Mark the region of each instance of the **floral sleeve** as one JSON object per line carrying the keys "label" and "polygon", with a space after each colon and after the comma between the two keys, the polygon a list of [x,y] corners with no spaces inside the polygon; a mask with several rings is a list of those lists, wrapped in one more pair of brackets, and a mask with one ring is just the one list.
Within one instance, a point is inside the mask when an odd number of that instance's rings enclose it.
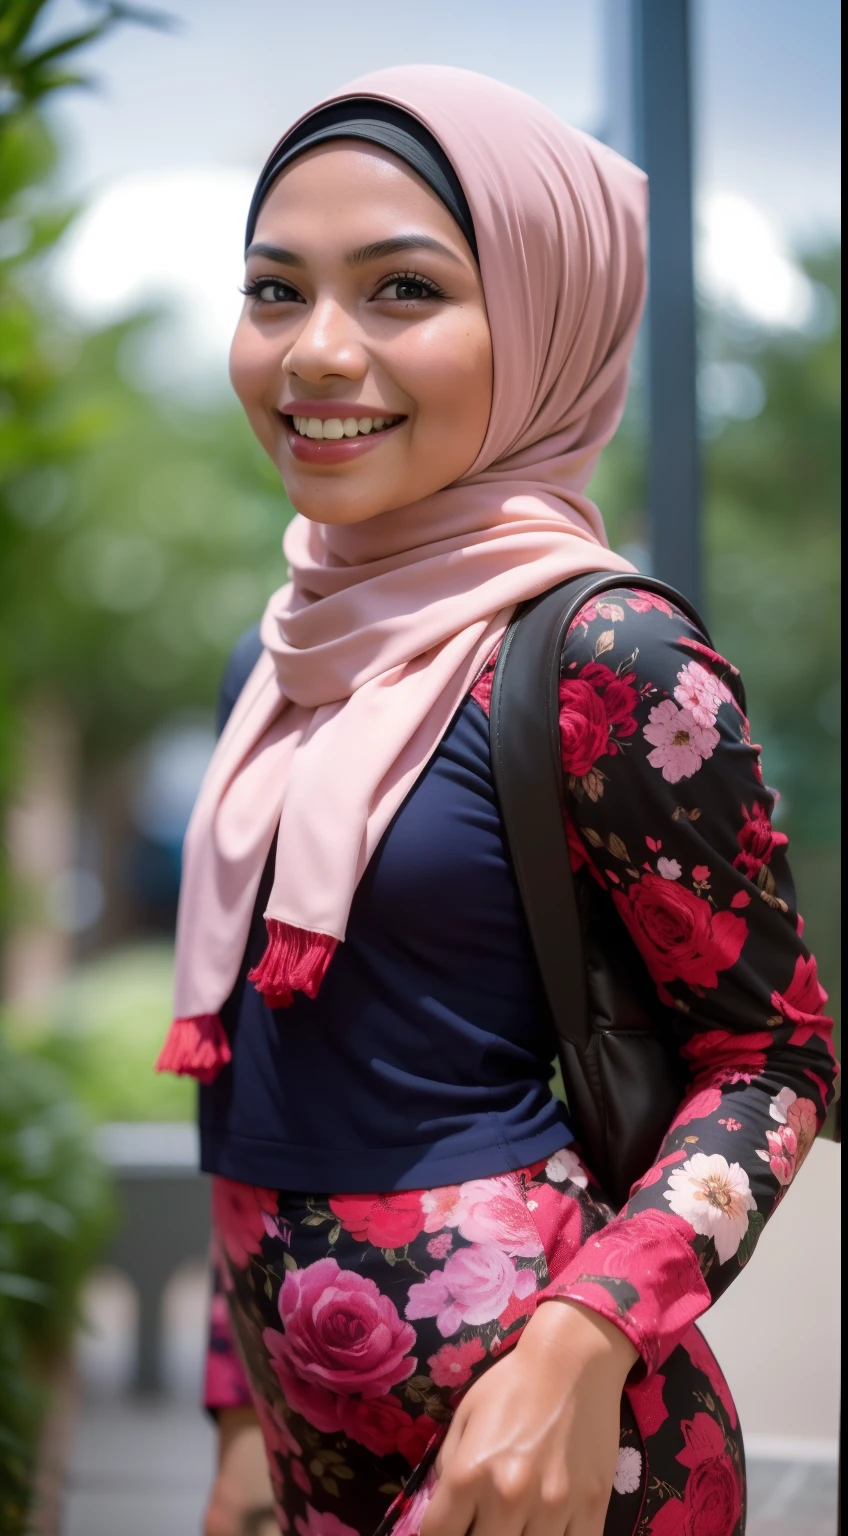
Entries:
{"label": "floral sleeve", "polygon": [[775,796],[763,785],[759,748],[751,743],[738,673],[662,598],[631,589],[583,609],[564,647],[560,721],[570,846],[577,879],[593,878],[604,887],[641,954],[656,988],[657,1003],[688,1071],[689,1088],[653,1165],[639,1181],[618,1218],[584,1245],[547,1293],[579,1300],[623,1327],[650,1370],[665,1360],[683,1332],[747,1264],[765,1222],[782,1199],[824,1119],[836,1073],[824,992],[803,938],[786,853],[787,838],[770,822]]}

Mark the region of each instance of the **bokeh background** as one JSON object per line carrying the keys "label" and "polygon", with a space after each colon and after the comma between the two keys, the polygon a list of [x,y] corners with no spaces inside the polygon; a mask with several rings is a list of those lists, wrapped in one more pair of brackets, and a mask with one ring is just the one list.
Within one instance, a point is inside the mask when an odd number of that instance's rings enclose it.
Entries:
{"label": "bokeh background", "polygon": [[[0,1527],[24,1530],[27,1478],[57,1363],[65,1359],[78,1287],[120,1217],[101,1155],[121,1127],[191,1121],[193,1086],[151,1072],[169,1017],[172,940],[182,833],[211,746],[215,693],[227,651],[286,576],[279,543],[291,507],[229,393],[225,354],[237,311],[243,219],[258,167],[285,124],[327,91],[366,69],[415,60],[457,64],[490,73],[534,94],[571,123],[614,139],[616,0],[439,0],[401,10],[332,0],[303,9],[267,0],[172,0],[163,12],[71,0],[0,0],[0,816],[3,821],[0,1082]],[[837,1010],[839,943],[839,9],[834,0],[696,0],[692,5],[700,419],[703,461],[706,613],[719,648],[741,666],[769,783],[778,787],[809,937]],[[647,566],[643,406],[638,359],[627,416],[593,483],[614,544]],[[102,1311],[122,1307],[116,1291],[100,1293]]]}

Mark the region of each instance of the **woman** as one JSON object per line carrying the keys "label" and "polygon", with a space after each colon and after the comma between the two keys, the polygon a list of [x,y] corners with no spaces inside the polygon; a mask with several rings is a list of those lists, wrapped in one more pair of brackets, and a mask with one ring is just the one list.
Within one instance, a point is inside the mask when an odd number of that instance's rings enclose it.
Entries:
{"label": "woman", "polygon": [[[178,938],[177,1016],[159,1065],[200,1078],[203,1167],[211,1174],[220,1288],[212,1360],[227,1381],[208,1398],[217,1411],[252,1403],[261,1423],[280,1528],[304,1536],[465,1536],[736,1535],[744,1529],[744,1459],[736,1411],[721,1371],[693,1323],[740,1270],[824,1119],[834,1073],[823,994],[803,942],[786,860],[731,666],[609,546],[585,486],[623,411],[628,363],[643,304],[646,191],[640,172],[514,90],[460,70],[410,67],[363,79],[295,125],[265,165],[249,212],[245,304],[230,357],[233,384],[298,513],[284,540],[292,580],[269,601],[258,642],[237,649],[223,693],[225,724],[187,835]],[[548,1086],[554,1049],[492,787],[486,719],[494,657],[514,606],[578,572],[621,571],[621,588],[581,613],[562,649],[561,738],[574,878],[600,882],[640,951],[689,1083],[658,1155],[616,1217],[573,1143],[566,1112]]]}

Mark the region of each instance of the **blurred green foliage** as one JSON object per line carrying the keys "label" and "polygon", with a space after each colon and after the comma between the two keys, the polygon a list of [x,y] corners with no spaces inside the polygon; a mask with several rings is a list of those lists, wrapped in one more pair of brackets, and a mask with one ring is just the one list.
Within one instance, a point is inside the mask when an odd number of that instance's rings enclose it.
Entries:
{"label": "blurred green foliage", "polygon": [[80,1286],[110,1225],[111,1203],[107,1177],[91,1148],[89,1127],[60,1072],[47,1063],[12,1053],[0,1036],[0,1528],[6,1536],[24,1532],[35,1456],[34,1447],[45,1396],[36,1383],[66,1345],[76,1319],[76,1305]]}
{"label": "blurred green foliage", "polygon": [[77,967],[52,997],[49,1008],[36,1028],[31,1020],[5,1019],[5,1032],[15,1045],[60,1069],[67,1084],[92,1121],[190,1120],[195,1113],[196,1085],[191,1079],[153,1073],[152,1067],[170,1023],[173,963],[173,949],[167,942],[150,942],[117,949]]}

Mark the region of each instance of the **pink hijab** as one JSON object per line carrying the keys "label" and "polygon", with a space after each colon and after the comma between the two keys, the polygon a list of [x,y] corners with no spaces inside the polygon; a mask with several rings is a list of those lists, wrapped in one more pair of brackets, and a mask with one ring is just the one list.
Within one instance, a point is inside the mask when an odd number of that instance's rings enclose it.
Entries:
{"label": "pink hijab", "polygon": [[451,67],[392,68],[360,79],[328,101],[357,95],[388,100],[420,119],[440,143],[457,172],[473,216],[494,351],[494,393],[489,427],[477,461],[463,478],[426,499],[346,528],[293,519],[282,543],[292,578],[271,597],[260,628],[264,650],[231,714],[206,773],[186,836],[177,936],[175,1020],[157,1066],[211,1081],[231,1054],[218,1016],[242,963],[262,870],[277,832],[275,873],[267,910],[268,948],[251,979],[272,1006],[287,1006],[298,989],[314,997],[346,925],[355,888],[388,823],[417,780],[518,604],[585,570],[633,568],[608,548],[600,514],[584,493],[601,450],[619,424],[626,395],[628,366],[644,300],[647,187],[643,173],[591,138],[563,124],[536,101],[492,79]]}

